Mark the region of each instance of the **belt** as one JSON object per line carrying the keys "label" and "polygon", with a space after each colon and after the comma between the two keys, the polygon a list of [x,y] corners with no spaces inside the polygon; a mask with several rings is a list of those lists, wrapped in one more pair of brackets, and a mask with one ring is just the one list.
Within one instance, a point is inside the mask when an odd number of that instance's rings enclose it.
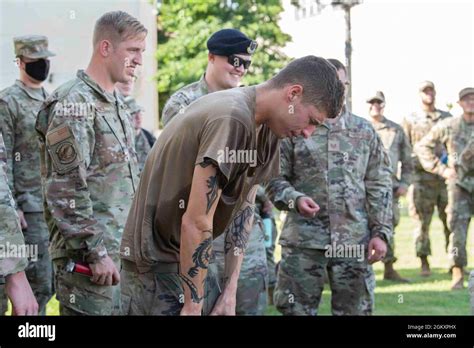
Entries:
{"label": "belt", "polygon": [[[160,273],[179,273],[179,263],[169,263],[159,262],[149,267],[149,271],[147,272]],[[142,272],[144,271],[140,272],[139,270],[134,262],[124,259],[121,260],[122,269],[126,271],[138,273],[144,273]]]}

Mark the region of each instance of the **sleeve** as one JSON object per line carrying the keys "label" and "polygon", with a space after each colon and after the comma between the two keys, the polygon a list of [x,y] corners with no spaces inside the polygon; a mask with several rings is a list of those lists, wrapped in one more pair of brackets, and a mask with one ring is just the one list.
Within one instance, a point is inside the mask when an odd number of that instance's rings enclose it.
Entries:
{"label": "sleeve", "polygon": [[172,95],[166,103],[163,109],[162,114],[162,120],[163,126],[166,126],[172,119],[174,117],[180,112],[183,112],[185,107],[189,104],[186,104],[184,100],[177,95]]}
{"label": "sleeve", "polygon": [[44,156],[48,173],[44,182],[44,191],[48,209],[59,231],[65,240],[67,250],[81,251],[86,262],[93,263],[106,256],[107,252],[104,243],[103,229],[94,216],[93,204],[91,200],[88,185],[87,169],[90,163],[95,146],[94,118],[59,113],[53,106],[49,112],[50,122],[45,137],[45,152]]}
{"label": "sleeve", "polygon": [[28,263],[27,258],[17,253],[10,255],[9,251],[18,250],[25,244],[14,202],[8,186],[6,173],[5,152],[1,133],[0,135],[0,217],[0,245],[3,252],[0,255],[0,276],[5,277],[5,276],[23,271],[26,267]]}
{"label": "sleeve", "polygon": [[200,135],[199,147],[197,156],[195,161],[195,165],[211,160],[217,166],[220,173],[223,176],[221,186],[224,189],[227,184],[235,179],[247,169],[250,164],[241,162],[238,158],[239,151],[251,151],[251,134],[246,125],[234,118],[230,117],[221,117],[210,122],[204,127]]}
{"label": "sleeve", "polygon": [[393,232],[392,221],[392,191],[391,170],[390,159],[379,137],[374,130],[374,135],[370,143],[370,155],[364,180],[366,191],[366,200],[369,223],[369,229],[371,234],[371,238],[378,236],[388,242]]}
{"label": "sleeve", "polygon": [[400,130],[401,138],[400,147],[400,151],[401,171],[400,186],[406,188],[410,185],[413,172],[413,161],[411,160],[411,156],[412,150],[408,138],[401,127]]}
{"label": "sleeve", "polygon": [[266,191],[269,197],[272,201],[277,209],[297,212],[297,207],[296,202],[299,197],[305,196],[305,194],[296,190],[292,185],[292,182],[294,178],[293,168],[294,162],[294,146],[291,140],[287,138],[281,142],[280,153],[280,174],[269,182],[266,187]]}
{"label": "sleeve", "polygon": [[8,180],[8,184],[13,197],[16,197],[16,194],[14,186],[13,167],[14,163],[15,129],[15,118],[6,102],[0,99],[0,123],[2,130],[3,138],[5,146],[7,158],[6,167],[6,173]]}
{"label": "sleeve", "polygon": [[421,139],[416,145],[414,150],[421,164],[425,170],[431,173],[441,175],[447,167],[435,153],[435,149],[441,144],[445,145],[449,132],[449,128],[442,121],[442,123],[435,125],[426,136]]}

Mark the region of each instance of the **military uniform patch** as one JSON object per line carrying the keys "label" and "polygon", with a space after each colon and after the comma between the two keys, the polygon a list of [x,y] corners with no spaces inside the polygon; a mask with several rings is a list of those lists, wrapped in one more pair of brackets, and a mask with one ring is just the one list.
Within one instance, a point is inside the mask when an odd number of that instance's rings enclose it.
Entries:
{"label": "military uniform patch", "polygon": [[47,133],[46,137],[48,153],[51,156],[54,167],[59,174],[63,174],[77,167],[81,161],[78,149],[78,145],[68,125],[62,125]]}

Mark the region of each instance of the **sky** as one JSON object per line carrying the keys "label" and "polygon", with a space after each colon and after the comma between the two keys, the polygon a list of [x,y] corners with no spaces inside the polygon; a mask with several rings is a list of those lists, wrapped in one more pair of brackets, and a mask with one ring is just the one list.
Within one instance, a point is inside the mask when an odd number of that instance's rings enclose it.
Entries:
{"label": "sky", "polygon": [[[377,90],[382,90],[386,97],[385,116],[400,123],[405,116],[419,107],[418,84],[424,80],[434,81],[437,91],[437,107],[446,111],[448,102],[453,104],[452,114],[458,115],[462,112],[457,103],[459,89],[474,86],[474,1],[424,1],[420,0],[404,1],[367,0],[352,9],[352,85],[353,113],[367,118],[368,106],[366,99]],[[295,9],[290,4],[290,0],[283,0],[285,10],[281,16],[280,25],[282,30],[292,36],[292,42],[287,45],[285,52],[292,57],[299,57],[311,54],[328,58],[336,58],[344,63],[345,24],[343,11],[328,6],[312,16],[295,20]],[[305,0],[308,7],[312,0]]]}

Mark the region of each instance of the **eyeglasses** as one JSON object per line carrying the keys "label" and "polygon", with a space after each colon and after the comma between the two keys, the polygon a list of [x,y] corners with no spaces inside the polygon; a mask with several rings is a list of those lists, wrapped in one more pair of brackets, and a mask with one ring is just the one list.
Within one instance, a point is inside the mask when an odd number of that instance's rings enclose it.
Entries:
{"label": "eyeglasses", "polygon": [[243,65],[244,67],[244,69],[248,69],[251,64],[251,60],[246,60],[235,55],[232,55],[228,56],[228,63],[235,67],[236,68],[237,68]]}

